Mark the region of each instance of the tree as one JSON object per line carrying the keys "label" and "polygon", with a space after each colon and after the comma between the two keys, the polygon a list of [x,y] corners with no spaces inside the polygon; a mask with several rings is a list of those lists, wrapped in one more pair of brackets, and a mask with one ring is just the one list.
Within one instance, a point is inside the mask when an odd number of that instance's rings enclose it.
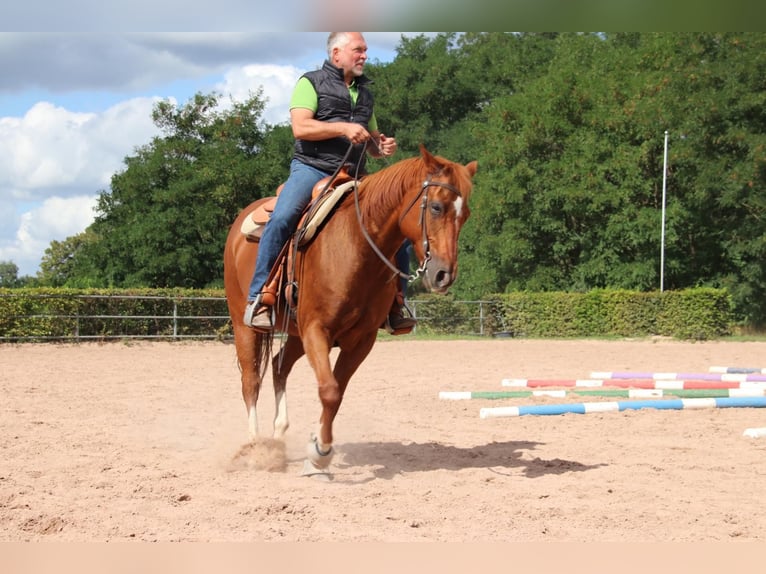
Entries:
{"label": "tree", "polygon": [[18,267],[13,261],[0,261],[0,287],[10,288],[18,286]]}
{"label": "tree", "polygon": [[[444,33],[431,37],[402,38],[393,63],[369,63],[379,126],[398,139],[401,157],[417,155],[418,144],[424,143],[431,151],[457,161],[479,160],[470,218],[461,236],[460,275],[452,290],[459,298],[479,298],[492,293],[520,290],[585,290],[599,288],[658,289],[664,131],[670,132],[664,287],[672,289],[700,286],[727,287],[744,322],[766,324],[766,37],[758,33],[677,33],[557,34]],[[198,95],[181,108],[162,101],[152,116],[165,133],[126,158],[124,171],[113,175],[111,188],[100,195],[98,216],[86,241],[74,240],[52,245],[46,279],[71,285],[203,286],[220,281],[224,236],[237,211],[254,199],[271,194],[287,173],[293,139],[289,126],[265,126],[259,120],[263,105],[258,94],[221,112],[218,95]],[[370,161],[371,170],[385,167],[387,160]]]}
{"label": "tree", "polygon": [[464,61],[455,43],[458,36],[454,33],[442,33],[430,39],[422,35],[414,38],[402,38],[395,61],[381,68],[372,65],[368,73],[374,80],[373,88],[378,122],[384,132],[396,135],[400,149],[416,153],[421,142],[430,148],[439,148],[440,134],[461,120],[471,111],[476,109],[482,88],[465,74]]}
{"label": "tree", "polygon": [[58,287],[62,286],[83,288],[99,286],[99,271],[98,266],[93,266],[91,262],[82,256],[83,251],[97,243],[98,238],[90,227],[83,232],[69,237],[62,241],[53,241],[45,251],[36,277],[41,285]]}
{"label": "tree", "polygon": [[222,252],[228,228],[240,209],[255,199],[272,194],[287,172],[292,142],[287,145],[282,127],[272,128],[259,122],[264,105],[259,93],[244,102],[234,102],[228,111],[220,111],[218,94],[198,95],[178,108],[165,101],[158,103],[153,110],[153,120],[165,132],[125,160],[126,168],[112,177],[110,190],[100,193],[96,218],[90,229],[95,240],[85,244],[74,259],[79,272],[97,270],[97,280],[104,286],[201,287],[220,282],[222,275]]}
{"label": "tree", "polygon": [[640,50],[655,80],[658,109],[670,134],[668,221],[667,275],[670,289],[700,285],[727,288],[743,321],[753,324],[766,323],[766,128],[765,37],[758,33],[685,33],[668,35],[652,34],[643,35]]}

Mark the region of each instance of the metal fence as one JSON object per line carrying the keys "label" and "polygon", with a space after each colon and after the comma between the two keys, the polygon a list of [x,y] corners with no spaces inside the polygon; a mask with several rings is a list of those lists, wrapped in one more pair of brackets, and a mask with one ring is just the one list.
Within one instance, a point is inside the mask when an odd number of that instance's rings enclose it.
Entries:
{"label": "metal fence", "polygon": [[[225,299],[221,297],[184,297],[129,295],[55,295],[24,295],[18,297],[31,301],[31,312],[10,314],[5,312],[0,319],[0,342],[37,341],[72,341],[128,339],[220,339],[231,335],[225,333],[229,319]],[[214,314],[194,312],[195,307],[214,310]],[[149,312],[138,313],[133,310],[145,307]],[[66,302],[56,306],[52,301]],[[3,299],[12,298],[14,295],[4,295]],[[64,311],[56,310],[62,306]],[[130,300],[130,304],[123,303]]]}
{"label": "metal fence", "polygon": [[[172,340],[193,339],[230,339],[232,335],[225,297],[177,297],[110,295],[26,295],[23,297],[35,299],[100,300],[97,304],[73,305],[74,309],[68,312],[38,312],[10,314],[0,317],[0,342],[45,341],[68,341],[146,339]],[[451,301],[449,305],[455,320],[451,322],[440,313],[441,307],[433,300],[415,300],[408,301],[409,307],[419,324],[412,332],[441,333],[454,333],[483,336],[487,334],[488,301]],[[130,314],[120,312],[120,300],[134,300],[124,308],[136,309],[135,300],[143,301],[154,312]],[[109,312],[82,312],[80,307],[88,308],[101,307]],[[198,314],[192,310],[199,306],[214,312]],[[17,326],[15,330],[8,325]]]}
{"label": "metal fence", "polygon": [[[421,327],[433,331],[446,333],[458,331],[462,334],[482,336],[488,335],[488,326],[490,315],[490,303],[486,301],[450,301],[449,307],[458,314],[454,321],[446,321],[444,317],[428,308],[438,305],[436,300],[414,300],[406,302]],[[418,325],[412,331],[417,333]],[[447,327],[444,323],[451,324],[451,328]]]}

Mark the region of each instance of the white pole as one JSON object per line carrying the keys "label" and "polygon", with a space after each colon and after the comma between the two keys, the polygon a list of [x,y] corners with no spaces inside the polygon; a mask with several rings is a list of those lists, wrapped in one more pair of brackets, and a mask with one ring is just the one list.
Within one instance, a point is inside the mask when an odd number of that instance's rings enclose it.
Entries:
{"label": "white pole", "polygon": [[660,292],[663,292],[664,288],[664,262],[665,240],[665,221],[666,199],[667,166],[668,152],[668,132],[666,129],[664,136],[664,152],[663,173],[662,196],[661,227],[661,242],[660,265]]}

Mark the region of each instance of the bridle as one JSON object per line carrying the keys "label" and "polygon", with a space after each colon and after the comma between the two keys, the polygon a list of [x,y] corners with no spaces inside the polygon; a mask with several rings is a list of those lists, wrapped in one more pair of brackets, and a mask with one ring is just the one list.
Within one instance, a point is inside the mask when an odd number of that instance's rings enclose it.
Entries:
{"label": "bridle", "polygon": [[[430,174],[422,184],[419,192],[399,217],[399,225],[418,200],[421,199],[419,222],[422,233],[422,243],[424,258],[414,274],[406,274],[402,272],[383,254],[369,235],[363,221],[359,203],[359,185],[354,186],[355,208],[361,231],[370,246],[379,258],[395,275],[411,283],[427,271],[427,266],[431,258],[428,234],[426,212],[428,201],[428,187],[442,187],[451,191],[458,197],[462,199],[462,194],[459,189],[450,183],[431,180]],[[372,142],[377,148],[377,142]],[[358,174],[358,169],[355,178]]]}

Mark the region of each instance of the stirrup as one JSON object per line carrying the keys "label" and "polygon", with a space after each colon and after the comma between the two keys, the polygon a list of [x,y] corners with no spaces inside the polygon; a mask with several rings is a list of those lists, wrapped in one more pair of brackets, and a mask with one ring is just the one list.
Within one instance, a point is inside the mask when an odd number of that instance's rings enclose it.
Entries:
{"label": "stirrup", "polygon": [[[392,314],[390,313],[387,317],[383,327],[390,335],[400,335],[409,334],[417,324],[417,320],[413,318],[400,315]],[[397,318],[393,324],[392,322],[392,317]]]}
{"label": "stirrup", "polygon": [[[385,321],[381,327],[392,335],[401,335],[410,333],[418,323],[414,317],[412,312],[406,304],[402,293],[397,293]],[[408,318],[404,313],[405,309],[409,315]]]}
{"label": "stirrup", "polygon": [[248,302],[246,306],[243,318],[243,323],[247,326],[252,328],[258,331],[267,333],[273,331],[272,316],[272,308],[261,303],[261,295],[259,294],[256,299]]}

